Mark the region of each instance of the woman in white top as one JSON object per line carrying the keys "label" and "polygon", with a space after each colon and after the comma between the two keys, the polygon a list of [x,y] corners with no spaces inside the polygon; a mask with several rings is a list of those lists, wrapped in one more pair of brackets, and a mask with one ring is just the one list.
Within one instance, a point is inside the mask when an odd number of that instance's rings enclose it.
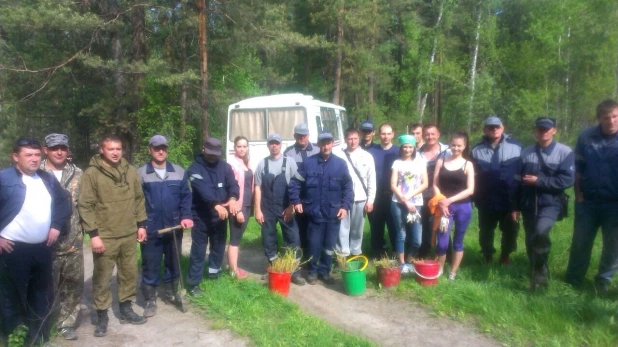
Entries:
{"label": "woman in white top", "polygon": [[422,193],[428,186],[428,179],[425,161],[416,156],[415,146],[416,142],[414,135],[403,135],[398,138],[400,144],[399,159],[392,164],[391,187],[393,193],[391,209],[397,232],[396,243],[393,247],[398,256],[402,273],[411,272],[412,266],[405,262],[404,251],[404,243],[406,243],[408,255],[414,258],[417,254],[422,240],[422,229],[420,213],[423,203]]}

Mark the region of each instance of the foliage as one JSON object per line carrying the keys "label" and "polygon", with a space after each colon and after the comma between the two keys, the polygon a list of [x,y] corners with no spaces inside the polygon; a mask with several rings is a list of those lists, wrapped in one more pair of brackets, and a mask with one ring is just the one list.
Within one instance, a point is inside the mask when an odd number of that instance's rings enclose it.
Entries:
{"label": "foliage", "polygon": [[25,342],[27,337],[28,329],[25,325],[21,325],[16,328],[13,331],[9,336],[8,339],[8,347],[19,347],[23,346]]}

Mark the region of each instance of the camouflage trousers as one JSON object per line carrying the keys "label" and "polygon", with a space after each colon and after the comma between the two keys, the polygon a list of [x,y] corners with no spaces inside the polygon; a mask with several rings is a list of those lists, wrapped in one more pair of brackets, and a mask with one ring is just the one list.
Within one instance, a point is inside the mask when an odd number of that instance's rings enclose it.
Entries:
{"label": "camouflage trousers", "polygon": [[77,320],[79,313],[83,294],[84,284],[84,264],[83,251],[80,250],[73,253],[58,255],[54,255],[53,262],[53,275],[55,299],[55,310],[57,313],[57,323],[56,325],[58,329],[70,327],[76,327]]}

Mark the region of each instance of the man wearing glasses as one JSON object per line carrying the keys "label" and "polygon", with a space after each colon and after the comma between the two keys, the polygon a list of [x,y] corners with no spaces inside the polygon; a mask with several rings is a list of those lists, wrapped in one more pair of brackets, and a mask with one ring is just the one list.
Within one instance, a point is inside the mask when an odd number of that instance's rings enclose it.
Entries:
{"label": "man wearing glasses", "polygon": [[84,285],[83,233],[80,223],[79,214],[77,208],[77,200],[79,193],[79,187],[83,171],[68,161],[69,143],[67,135],[54,133],[46,136],[44,150],[46,157],[42,162],[40,168],[54,175],[61,185],[70,195],[73,211],[69,224],[65,225],[67,231],[58,239],[53,248],[53,274],[56,302],[58,311],[57,326],[63,338],[75,341],[78,337],[76,331],[77,318],[79,314]]}
{"label": "man wearing glasses", "polygon": [[[141,289],[145,302],[144,317],[153,317],[156,313],[156,294],[160,279],[161,262],[164,258],[164,273],[163,277],[164,295],[164,300],[182,308],[182,298],[178,290],[180,272],[178,261],[182,246],[183,229],[189,229],[193,227],[191,208],[192,200],[192,194],[183,168],[167,161],[169,143],[163,135],[154,135],[149,142],[149,150],[152,160],[138,169],[146,202],[147,224],[147,240],[141,244],[142,262],[142,274]],[[156,231],[173,226],[181,225],[182,228],[160,235]]]}
{"label": "man wearing glasses", "polygon": [[49,345],[49,318],[53,300],[52,255],[52,246],[66,228],[71,216],[71,205],[66,192],[54,176],[40,169],[42,146],[37,140],[25,138],[17,141],[13,148],[12,160],[16,165],[0,171],[0,246],[0,312],[2,316],[3,328],[0,332],[0,344],[7,344],[6,338],[18,326],[24,324],[28,327],[27,341],[23,345]]}
{"label": "man wearing glasses", "polygon": [[517,235],[519,227],[518,222],[518,215],[511,213],[513,211],[510,201],[511,192],[515,184],[514,175],[521,152],[521,144],[504,133],[504,127],[499,117],[491,116],[484,121],[484,135],[480,143],[471,150],[472,161],[475,166],[476,180],[475,184],[474,201],[478,211],[479,235],[479,243],[486,263],[492,263],[494,251],[494,231],[498,225],[502,234],[501,245],[500,262],[505,265],[510,265],[510,254],[516,250]]}

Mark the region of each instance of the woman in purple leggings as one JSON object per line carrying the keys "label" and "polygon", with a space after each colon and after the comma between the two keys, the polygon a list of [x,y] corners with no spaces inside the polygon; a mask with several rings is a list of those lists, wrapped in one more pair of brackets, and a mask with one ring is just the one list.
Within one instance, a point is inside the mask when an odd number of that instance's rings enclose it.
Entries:
{"label": "woman in purple leggings", "polygon": [[465,233],[471,220],[472,208],[470,198],[474,190],[474,170],[473,165],[469,160],[468,137],[466,132],[457,132],[451,136],[450,145],[452,156],[445,159],[439,159],[436,164],[433,187],[436,194],[443,194],[446,198],[440,201],[438,206],[442,211],[443,215],[449,217],[449,224],[445,232],[438,232],[436,251],[442,269],[444,265],[449,241],[449,234],[450,228],[454,220],[453,254],[451,271],[448,276],[448,280],[454,280],[458,269],[463,257],[464,246],[463,241]]}

